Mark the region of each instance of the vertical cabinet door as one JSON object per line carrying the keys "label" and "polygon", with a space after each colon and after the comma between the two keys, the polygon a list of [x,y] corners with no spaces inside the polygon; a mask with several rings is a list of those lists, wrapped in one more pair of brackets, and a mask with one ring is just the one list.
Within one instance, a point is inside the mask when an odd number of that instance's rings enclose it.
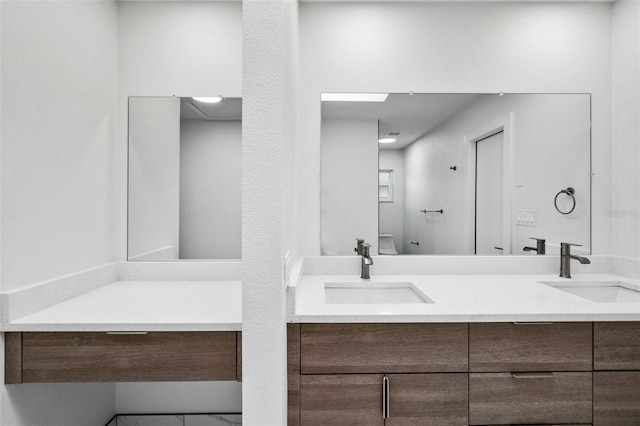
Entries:
{"label": "vertical cabinet door", "polygon": [[640,371],[613,371],[609,372],[594,372],[593,397],[594,401],[594,426],[635,426],[640,425]]}
{"label": "vertical cabinet door", "polygon": [[444,374],[397,374],[387,375],[389,382],[389,399],[388,416],[385,426],[413,426],[421,425],[444,426],[468,426],[468,373],[446,373]]}
{"label": "vertical cabinet door", "polygon": [[640,370],[640,322],[617,322],[605,323],[601,322],[599,323],[594,323],[594,370]]}
{"label": "vertical cabinet door", "polygon": [[303,426],[384,426],[383,409],[383,374],[353,374],[351,375],[302,375],[300,391],[300,421]]}

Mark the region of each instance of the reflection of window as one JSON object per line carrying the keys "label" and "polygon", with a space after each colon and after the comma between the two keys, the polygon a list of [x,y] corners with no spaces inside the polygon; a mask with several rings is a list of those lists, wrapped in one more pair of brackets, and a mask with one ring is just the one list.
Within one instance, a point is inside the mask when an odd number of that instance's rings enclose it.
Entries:
{"label": "reflection of window", "polygon": [[379,202],[393,202],[393,170],[389,169],[390,170],[379,170]]}

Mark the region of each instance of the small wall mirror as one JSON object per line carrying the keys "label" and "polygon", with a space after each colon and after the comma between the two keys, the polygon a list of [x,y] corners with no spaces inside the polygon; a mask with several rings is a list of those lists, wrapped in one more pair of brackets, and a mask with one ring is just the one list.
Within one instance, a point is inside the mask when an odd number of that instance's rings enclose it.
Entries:
{"label": "small wall mirror", "polygon": [[[591,253],[591,94],[361,94],[326,94],[322,96],[321,155],[321,248],[324,255],[352,255],[356,238],[363,238],[371,244],[374,253],[390,255],[460,255],[464,254],[499,255],[558,254],[560,241],[582,244],[575,252]],[[543,250],[536,239],[545,240]]]}
{"label": "small wall mirror", "polygon": [[241,130],[242,98],[158,97],[129,97],[128,199],[128,261],[154,260],[241,259]]}

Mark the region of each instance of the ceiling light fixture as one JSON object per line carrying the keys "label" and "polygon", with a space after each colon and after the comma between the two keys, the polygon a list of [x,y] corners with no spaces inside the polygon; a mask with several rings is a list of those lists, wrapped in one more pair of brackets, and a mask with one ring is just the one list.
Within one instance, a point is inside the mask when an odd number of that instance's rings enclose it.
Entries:
{"label": "ceiling light fixture", "polygon": [[352,102],[385,102],[389,94],[387,93],[321,93],[321,101],[329,101]]}
{"label": "ceiling light fixture", "polygon": [[385,138],[381,138],[378,140],[380,144],[381,143],[391,143],[396,142],[396,138],[386,137]]}
{"label": "ceiling light fixture", "polygon": [[192,99],[199,102],[206,103],[218,103],[222,101],[224,97],[220,96],[214,96],[212,97],[193,97]]}

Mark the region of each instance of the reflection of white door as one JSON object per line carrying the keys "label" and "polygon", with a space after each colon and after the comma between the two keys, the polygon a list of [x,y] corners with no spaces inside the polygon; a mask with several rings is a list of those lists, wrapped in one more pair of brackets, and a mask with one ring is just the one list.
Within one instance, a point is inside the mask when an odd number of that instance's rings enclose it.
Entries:
{"label": "reflection of white door", "polygon": [[475,254],[484,255],[490,255],[503,254],[503,217],[503,131],[477,141],[476,146],[476,171],[475,232]]}

